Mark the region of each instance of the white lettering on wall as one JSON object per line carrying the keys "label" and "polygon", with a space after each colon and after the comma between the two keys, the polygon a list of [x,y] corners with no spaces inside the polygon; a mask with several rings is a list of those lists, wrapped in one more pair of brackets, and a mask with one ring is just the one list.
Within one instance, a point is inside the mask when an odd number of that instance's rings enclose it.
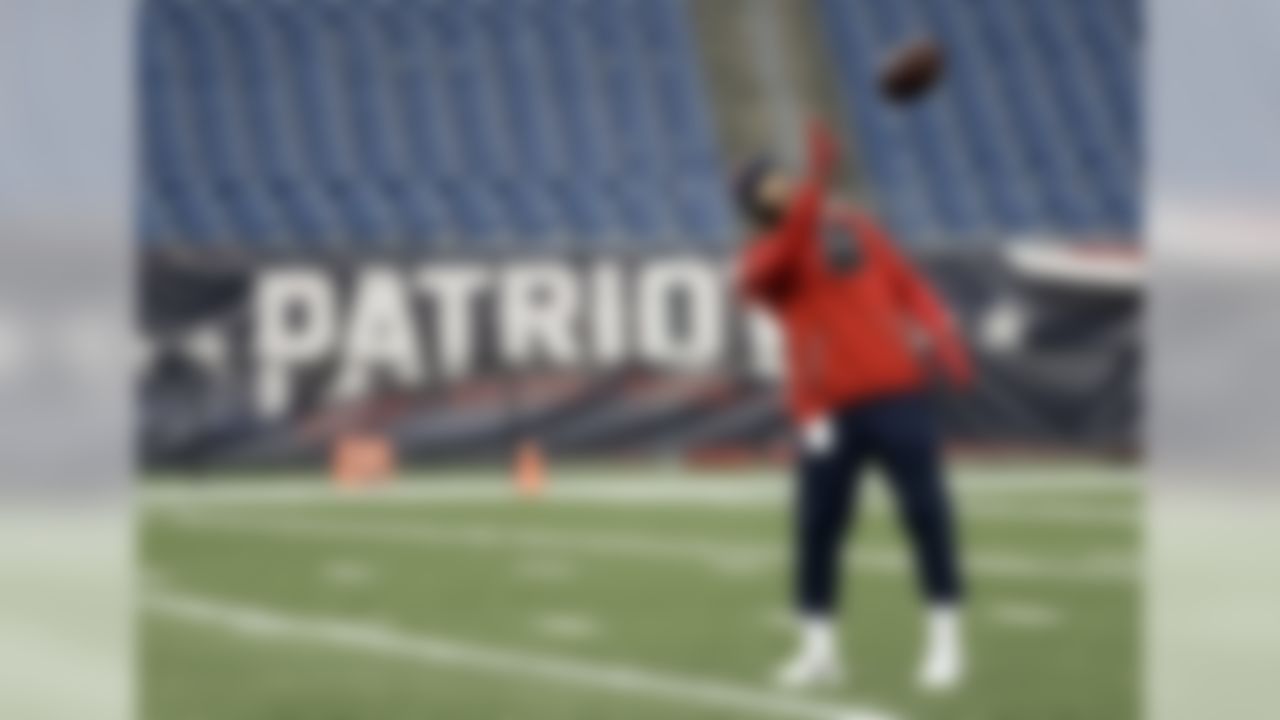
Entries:
{"label": "white lettering on wall", "polygon": [[702,261],[681,259],[655,262],[641,270],[637,291],[639,346],[643,359],[654,364],[684,371],[708,370],[722,360],[725,342],[724,293],[721,274],[715,266]]}
{"label": "white lettering on wall", "polygon": [[304,366],[324,360],[333,351],[337,336],[336,301],[332,278],[320,270],[300,269],[277,269],[258,275],[253,299],[254,327],[252,351],[257,367],[256,399],[260,411],[268,416],[286,412],[293,405],[295,373]]}
{"label": "white lettering on wall", "polygon": [[348,400],[364,396],[373,388],[376,378],[385,377],[403,388],[419,385],[425,380],[425,373],[405,280],[399,272],[388,268],[369,268],[358,273],[352,299],[352,308],[343,344],[339,368],[332,395],[335,400]]}
{"label": "white lettering on wall", "polygon": [[564,264],[548,262],[509,265],[502,274],[499,296],[499,321],[503,358],[516,368],[535,365],[564,367],[576,365],[581,357],[577,334],[581,305],[579,283],[572,270]]}

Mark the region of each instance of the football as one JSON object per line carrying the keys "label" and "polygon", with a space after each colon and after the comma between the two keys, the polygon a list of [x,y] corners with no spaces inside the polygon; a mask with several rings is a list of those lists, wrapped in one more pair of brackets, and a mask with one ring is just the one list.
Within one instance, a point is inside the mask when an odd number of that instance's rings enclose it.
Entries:
{"label": "football", "polygon": [[945,70],[945,55],[941,47],[932,39],[922,38],[903,45],[890,53],[882,66],[879,79],[881,91],[884,97],[895,103],[909,103],[926,96],[939,82]]}

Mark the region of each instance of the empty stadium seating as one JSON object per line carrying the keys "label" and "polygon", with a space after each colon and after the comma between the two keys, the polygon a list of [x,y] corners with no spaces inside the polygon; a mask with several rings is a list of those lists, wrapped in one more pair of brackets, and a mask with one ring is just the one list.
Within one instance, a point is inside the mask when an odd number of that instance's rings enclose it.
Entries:
{"label": "empty stadium seating", "polygon": [[[1138,7],[1135,0],[898,0],[819,0],[848,110],[880,209],[899,233],[918,244],[943,241],[952,246],[995,235],[1043,233],[1071,236],[1132,236],[1138,223],[1139,163]],[[873,76],[884,53],[905,40],[924,35],[936,35],[949,51],[949,77],[939,93],[919,106],[903,110],[878,101]]]}
{"label": "empty stadium seating", "polygon": [[[687,0],[145,0],[140,33],[141,236],[151,247],[276,252],[344,252],[699,247],[724,249],[736,233]],[[1026,234],[1133,237],[1139,220],[1138,6],[1133,0],[811,0],[828,32],[807,49],[833,59],[859,169],[867,174],[870,199],[907,243],[956,247]],[[878,99],[874,77],[883,54],[906,38],[935,34],[948,48],[950,78],[938,94],[916,108],[897,109]]]}
{"label": "empty stadium seating", "polygon": [[147,0],[142,9],[141,53],[142,227],[146,243],[162,247],[329,251],[393,249],[466,250],[722,244],[734,233],[704,89],[682,0]]}

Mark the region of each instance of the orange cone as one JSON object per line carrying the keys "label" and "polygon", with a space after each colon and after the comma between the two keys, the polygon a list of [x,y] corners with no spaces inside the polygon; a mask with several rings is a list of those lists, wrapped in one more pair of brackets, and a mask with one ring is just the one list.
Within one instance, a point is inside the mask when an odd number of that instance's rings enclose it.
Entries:
{"label": "orange cone", "polygon": [[514,479],[517,491],[521,496],[530,498],[539,496],[544,492],[547,480],[545,458],[540,444],[532,440],[525,440],[518,445],[513,469]]}
{"label": "orange cone", "polygon": [[369,434],[343,435],[335,442],[331,458],[331,473],[334,484],[345,491],[365,488],[390,481],[396,469],[396,453],[390,442],[384,436]]}

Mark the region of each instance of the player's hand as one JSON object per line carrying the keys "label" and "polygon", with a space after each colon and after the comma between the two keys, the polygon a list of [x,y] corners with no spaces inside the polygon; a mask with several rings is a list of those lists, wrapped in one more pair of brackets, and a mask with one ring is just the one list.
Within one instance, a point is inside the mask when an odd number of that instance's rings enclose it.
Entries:
{"label": "player's hand", "polygon": [[839,153],[839,144],[834,134],[824,121],[814,118],[809,125],[809,139],[810,167],[821,176],[828,176],[832,171],[837,161]]}

